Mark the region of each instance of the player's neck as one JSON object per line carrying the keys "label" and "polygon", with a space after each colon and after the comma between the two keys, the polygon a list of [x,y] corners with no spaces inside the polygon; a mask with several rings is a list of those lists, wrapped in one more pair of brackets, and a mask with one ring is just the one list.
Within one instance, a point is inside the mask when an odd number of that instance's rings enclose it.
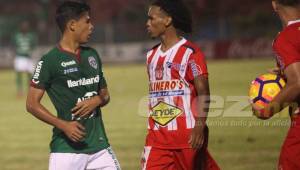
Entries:
{"label": "player's neck", "polygon": [[285,28],[288,24],[288,22],[298,20],[300,19],[300,12],[298,8],[295,8],[287,7],[282,10],[282,14],[280,16],[284,26]]}
{"label": "player's neck", "polygon": [[66,35],[64,34],[59,43],[60,47],[64,49],[64,50],[69,52],[72,53],[76,54],[78,49],[80,45],[80,43],[76,41],[73,37],[66,34]]}
{"label": "player's neck", "polygon": [[171,48],[172,47],[181,40],[181,37],[175,32],[177,31],[173,32],[173,31],[171,32],[167,32],[163,35],[161,37],[161,50],[164,52]]}

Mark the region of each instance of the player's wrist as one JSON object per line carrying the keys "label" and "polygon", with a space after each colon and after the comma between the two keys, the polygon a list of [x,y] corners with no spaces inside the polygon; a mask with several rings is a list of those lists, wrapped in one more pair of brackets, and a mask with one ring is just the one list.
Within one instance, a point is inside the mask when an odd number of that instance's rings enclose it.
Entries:
{"label": "player's wrist", "polygon": [[64,131],[65,127],[66,127],[67,121],[57,118],[57,120],[55,124],[54,125],[55,127],[63,131]]}
{"label": "player's wrist", "polygon": [[200,127],[204,127],[205,125],[205,121],[204,120],[200,118],[196,118],[195,121],[195,126]]}

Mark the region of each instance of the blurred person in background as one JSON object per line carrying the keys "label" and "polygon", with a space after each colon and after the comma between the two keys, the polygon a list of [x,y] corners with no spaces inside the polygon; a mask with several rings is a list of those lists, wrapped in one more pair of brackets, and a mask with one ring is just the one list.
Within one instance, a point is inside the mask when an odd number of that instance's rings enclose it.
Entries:
{"label": "blurred person in background", "polygon": [[[25,88],[23,79],[25,75],[26,77],[26,82],[29,82],[31,78],[32,74],[34,68],[33,63],[31,56],[33,51],[36,46],[37,40],[35,33],[30,31],[30,25],[29,21],[25,20],[21,22],[19,30],[15,33],[12,39],[12,41],[15,51],[14,67],[16,74],[16,78],[17,96],[20,97],[24,95],[24,92]],[[27,88],[27,83],[26,86]]]}
{"label": "blurred person in background", "polygon": [[208,144],[208,128],[206,125],[206,121],[209,105],[209,97],[210,93],[209,88],[207,68],[205,58],[199,47],[182,36],[182,33],[190,33],[192,30],[192,20],[188,10],[184,3],[180,0],[154,0],[149,7],[148,14],[148,20],[146,24],[148,32],[152,38],[159,38],[161,42],[150,50],[147,54],[147,68],[149,80],[149,109],[148,132],[141,162],[144,170],[219,170],[218,166],[207,150]]}
{"label": "blurred person in background", "polygon": [[[35,117],[53,126],[54,126],[52,140],[50,146],[51,152],[49,162],[49,170],[120,170],[121,168],[115,155],[109,144],[102,119],[101,108],[109,103],[110,97],[105,78],[103,73],[101,60],[96,50],[82,45],[88,42],[94,28],[91,22],[90,15],[90,8],[86,3],[82,3],[70,1],[65,1],[57,8],[56,15],[56,21],[58,26],[62,33],[62,37],[56,46],[41,58],[37,65],[31,82],[31,86],[28,93],[26,105],[28,112],[32,113]],[[46,91],[57,111],[57,117],[55,116],[41,104],[41,99]]]}
{"label": "blurred person in background", "polygon": [[281,21],[282,21],[283,29],[276,37],[273,44],[273,48],[277,61],[278,69],[273,70],[274,73],[281,74],[287,81],[286,85],[272,101],[263,109],[259,109],[252,104],[254,114],[263,119],[267,119],[271,117],[276,113],[280,111],[287,106],[290,106],[291,126],[281,149],[278,167],[279,170],[300,170],[300,115],[299,104],[300,102],[300,0],[272,0],[272,5],[274,10],[278,15]]}

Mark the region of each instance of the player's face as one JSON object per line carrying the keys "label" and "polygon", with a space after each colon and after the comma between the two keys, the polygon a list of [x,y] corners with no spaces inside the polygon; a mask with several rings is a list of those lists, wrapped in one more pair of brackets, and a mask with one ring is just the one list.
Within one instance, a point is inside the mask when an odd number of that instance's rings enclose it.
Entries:
{"label": "player's face", "polygon": [[149,8],[148,15],[148,19],[146,25],[148,33],[151,37],[151,38],[155,38],[159,37],[165,33],[166,29],[168,26],[170,21],[170,17],[162,10],[157,6],[150,6]]}
{"label": "player's face", "polygon": [[91,20],[88,12],[85,12],[80,19],[76,21],[75,28],[75,30],[74,28],[76,38],[79,43],[87,43],[92,33],[94,27],[93,26],[91,22]]}

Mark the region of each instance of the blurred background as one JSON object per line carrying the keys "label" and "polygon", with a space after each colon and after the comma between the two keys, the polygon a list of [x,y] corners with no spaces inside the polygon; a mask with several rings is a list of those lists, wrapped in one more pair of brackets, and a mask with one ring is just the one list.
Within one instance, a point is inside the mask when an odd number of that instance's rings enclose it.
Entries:
{"label": "blurred background", "polygon": [[[231,96],[247,97],[249,83],[256,77],[275,65],[272,49],[272,41],[281,28],[281,24],[271,8],[271,1],[259,0],[184,0],[188,5],[193,17],[193,33],[185,36],[199,45],[207,57],[210,76],[211,95],[223,97],[221,108],[224,112],[220,116],[207,119],[210,131],[209,149],[222,169],[231,170],[276,169],[280,148],[289,125],[289,118],[285,116],[278,116],[267,121],[262,121],[252,117],[247,106],[242,109],[233,109],[237,101],[233,100]],[[146,131],[146,117],[138,111],[143,99],[147,96],[147,77],[144,64],[146,51],[160,40],[150,40],[146,33],[145,26],[149,1],[141,0],[86,0],[92,8],[92,21],[95,27],[93,35],[89,45],[97,49],[104,63],[104,71],[112,98],[111,103],[103,109],[103,116],[110,141],[124,170],[137,170],[140,166],[139,161],[143,148]],[[36,35],[37,45],[33,52],[32,57],[36,61],[59,41],[60,33],[54,21],[55,8],[63,0],[0,0],[0,143],[0,158],[1,170],[19,170],[23,169],[38,170],[47,169],[49,149],[48,145],[51,138],[51,127],[37,120],[26,112],[25,106],[26,94],[22,97],[16,95],[15,76],[13,69],[13,63],[15,55],[12,38],[18,30],[21,22],[27,19],[30,23],[30,30]],[[47,96],[43,100],[43,104],[55,114],[55,110]],[[235,116],[226,117],[224,114],[226,110]],[[249,114],[244,116],[245,111]]]}
{"label": "blurred background", "polygon": [[[242,4],[236,0],[186,0],[193,17],[193,33],[186,36],[196,42],[201,46],[205,53],[207,58],[251,58],[261,56],[268,56],[272,55],[271,44],[272,39],[280,29],[280,23],[273,12],[269,1],[251,0],[243,0]],[[150,1],[132,0],[87,0],[92,9],[92,17],[95,28],[91,43],[98,45],[104,61],[122,62],[125,61],[143,61],[145,51],[150,47],[146,43],[150,41],[146,34],[145,27],[147,16],[147,5]],[[38,38],[38,48],[35,50],[34,57],[38,58],[47,46],[55,44],[59,40],[60,33],[55,24],[54,17],[56,6],[63,0],[12,0],[8,1],[4,0],[0,0],[0,40],[2,67],[9,67],[12,63],[10,50],[6,50],[11,46],[11,38],[18,29],[21,21],[26,20],[30,20],[31,31],[35,32]]]}

